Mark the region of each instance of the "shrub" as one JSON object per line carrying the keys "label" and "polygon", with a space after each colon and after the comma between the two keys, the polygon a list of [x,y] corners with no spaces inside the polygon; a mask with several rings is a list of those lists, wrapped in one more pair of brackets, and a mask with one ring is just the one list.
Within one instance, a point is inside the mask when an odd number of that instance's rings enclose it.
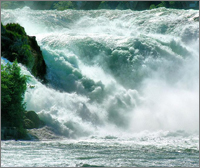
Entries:
{"label": "shrub", "polygon": [[17,23],[8,23],[5,27],[6,29],[14,32],[19,34],[20,35],[24,35],[22,36],[26,35],[26,33],[24,29],[24,28]]}
{"label": "shrub", "polygon": [[74,7],[73,3],[70,1],[60,1],[57,3],[55,3],[53,8],[59,10],[73,9]]}
{"label": "shrub", "polygon": [[17,61],[14,61],[12,65],[9,62],[5,65],[1,65],[1,116],[2,126],[14,127],[18,128],[22,133],[23,131],[23,118],[25,109],[24,96],[26,89],[26,83],[28,79],[28,76],[22,75],[20,73],[20,68],[17,63]]}
{"label": "shrub", "polygon": [[153,5],[150,5],[150,9],[152,9],[156,8],[155,4],[151,4]]}

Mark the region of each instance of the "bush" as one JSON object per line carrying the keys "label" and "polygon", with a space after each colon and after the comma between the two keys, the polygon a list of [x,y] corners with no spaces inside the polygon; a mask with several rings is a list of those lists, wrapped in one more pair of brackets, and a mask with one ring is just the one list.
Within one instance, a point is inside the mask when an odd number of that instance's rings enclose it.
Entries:
{"label": "bush", "polygon": [[158,5],[152,4],[150,5],[150,9],[152,9],[162,7],[169,8],[182,9],[183,7],[183,2],[179,1],[161,1],[161,3],[157,4]]}
{"label": "bush", "polygon": [[150,5],[150,9],[152,9],[156,8],[155,4],[151,4],[153,5]]}
{"label": "bush", "polygon": [[24,35],[22,36],[26,35],[26,33],[23,27],[22,27],[17,23],[8,23],[5,27],[7,30],[17,33],[20,35]]}
{"label": "bush", "polygon": [[73,3],[70,1],[60,1],[57,3],[55,3],[53,8],[59,10],[73,9],[74,7]]}

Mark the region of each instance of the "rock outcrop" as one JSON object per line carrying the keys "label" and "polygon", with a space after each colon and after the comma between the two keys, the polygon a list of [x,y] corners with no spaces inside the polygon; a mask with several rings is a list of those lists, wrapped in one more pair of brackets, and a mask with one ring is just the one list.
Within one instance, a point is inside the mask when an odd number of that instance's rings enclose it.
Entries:
{"label": "rock outcrop", "polygon": [[19,63],[21,63],[26,66],[31,73],[37,78],[45,82],[46,66],[42,53],[39,46],[38,45],[35,36],[28,36],[25,31],[23,27],[18,24],[12,23],[10,23],[4,26],[1,23],[1,56],[6,57],[9,61],[13,62],[16,58]]}
{"label": "rock outcrop", "polygon": [[[23,140],[32,140],[32,139],[39,139],[36,137],[39,136],[38,134],[37,136],[35,135],[36,133],[35,132],[41,132],[39,130],[45,130],[42,128],[45,127],[45,124],[44,121],[41,120],[38,115],[34,111],[27,111],[27,112],[26,111],[24,117],[23,121],[24,121],[24,125],[23,126],[25,129],[27,129],[27,130],[25,130],[26,132],[24,133],[24,135],[22,136],[20,135],[21,134],[20,128],[17,128],[17,127],[8,127],[8,126],[4,126],[1,128],[1,140],[10,140],[10,139],[15,139],[15,140],[18,140],[18,139],[23,139]],[[37,131],[37,129],[40,129]],[[41,137],[40,137],[41,140]]]}
{"label": "rock outcrop", "polygon": [[52,140],[57,139],[55,140],[62,139],[63,139],[63,137],[57,134],[55,130],[52,128],[48,126],[45,126],[41,128],[28,129],[27,132],[31,140]]}
{"label": "rock outcrop", "polygon": [[37,114],[33,111],[27,111],[26,113],[25,111],[24,124],[24,128],[28,129],[39,128],[43,127],[45,124],[42,120],[41,121]]}

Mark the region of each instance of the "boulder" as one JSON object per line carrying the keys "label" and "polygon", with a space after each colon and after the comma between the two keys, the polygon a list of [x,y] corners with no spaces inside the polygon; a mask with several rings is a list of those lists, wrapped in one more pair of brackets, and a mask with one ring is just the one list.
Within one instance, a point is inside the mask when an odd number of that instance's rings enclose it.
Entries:
{"label": "boulder", "polygon": [[44,126],[44,127],[36,129],[28,129],[27,131],[29,135],[32,140],[51,140],[56,139],[56,140],[64,138],[62,136],[56,133],[56,129],[55,131],[52,127],[46,126]]}
{"label": "boulder", "polygon": [[31,120],[26,118],[24,121],[24,128],[29,129],[35,128],[35,124],[34,124],[32,120],[31,122]]}
{"label": "boulder", "polygon": [[43,121],[41,120],[40,119],[37,114],[33,111],[28,111],[26,112],[25,112],[24,127],[27,129],[39,128],[45,125]]}

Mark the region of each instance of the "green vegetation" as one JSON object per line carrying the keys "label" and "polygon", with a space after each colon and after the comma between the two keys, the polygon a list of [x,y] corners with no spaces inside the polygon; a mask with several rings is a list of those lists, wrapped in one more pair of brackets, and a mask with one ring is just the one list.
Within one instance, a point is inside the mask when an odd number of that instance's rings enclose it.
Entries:
{"label": "green vegetation", "polygon": [[157,5],[153,4],[151,5],[150,5],[149,9],[153,9],[157,7],[155,6]]}
{"label": "green vegetation", "polygon": [[74,6],[72,2],[70,1],[59,1],[58,3],[54,3],[54,7],[52,8],[59,10],[73,9],[74,9]]}
{"label": "green vegetation", "polygon": [[1,133],[1,139],[30,139],[27,133],[26,129],[37,128],[44,126],[44,122],[40,120],[36,113],[32,111],[28,112],[25,112],[26,106],[25,108],[24,98],[25,90],[26,92],[27,81],[29,77],[20,73],[21,70],[17,63],[19,62],[25,65],[32,74],[36,77],[43,79],[46,72],[46,65],[43,58],[42,53],[40,49],[34,36],[28,36],[25,31],[23,27],[18,24],[14,23],[10,23],[4,26],[1,22],[1,55],[6,58],[13,63],[12,64],[8,63],[5,65],[1,64],[1,124],[2,128]]}
{"label": "green vegetation", "polygon": [[38,115],[33,111],[26,111],[26,105],[24,101],[24,96],[27,86],[27,82],[29,78],[30,77],[26,75],[22,75],[20,72],[21,70],[16,60],[12,64],[8,63],[5,65],[1,64],[1,126],[2,128],[1,139],[30,139],[27,133],[26,129],[39,128],[45,125],[43,121],[39,119]]}
{"label": "green vegetation", "polygon": [[10,61],[13,62],[16,58],[19,63],[21,63],[26,66],[31,73],[36,77],[42,79],[40,80],[45,81],[46,67],[46,65],[43,58],[42,53],[40,49],[34,36],[28,36],[25,31],[23,27],[16,23],[9,23],[4,26],[1,22],[1,55],[6,58]]}
{"label": "green vegetation", "polygon": [[6,58],[10,60],[12,63],[16,58],[17,60],[17,61],[29,67],[31,66],[31,62],[33,61],[31,53],[31,49],[28,43],[28,37],[23,27],[22,28],[19,24],[11,23],[10,23],[5,26],[4,27],[1,23],[1,27],[5,30],[1,33],[2,35],[2,44],[1,44],[3,55],[6,55]]}
{"label": "green vegetation", "polygon": [[25,111],[24,123],[24,127],[28,129],[36,128],[40,128],[40,127],[45,125],[43,121],[41,120],[40,119],[37,114],[33,111],[27,111],[26,113]]}
{"label": "green vegetation", "polygon": [[2,1],[0,6],[4,9],[10,9],[21,8],[25,6],[29,6],[31,9],[44,10],[55,10],[53,9],[62,10],[70,9],[83,10],[104,9],[118,9],[122,10],[126,9],[137,10],[144,10],[162,7],[168,8],[185,9],[199,9],[199,1]]}
{"label": "green vegetation", "polygon": [[158,5],[152,4],[150,7],[150,9],[162,7],[168,8],[183,9],[185,4],[180,1],[161,1]]}
{"label": "green vegetation", "polygon": [[1,126],[4,127],[16,127],[18,133],[16,138],[21,138],[25,136],[26,136],[26,131],[23,127],[23,120],[25,109],[24,96],[26,89],[26,83],[28,79],[28,76],[22,75],[20,73],[20,68],[17,63],[17,61],[14,61],[12,65],[8,63],[5,65],[1,65]]}

